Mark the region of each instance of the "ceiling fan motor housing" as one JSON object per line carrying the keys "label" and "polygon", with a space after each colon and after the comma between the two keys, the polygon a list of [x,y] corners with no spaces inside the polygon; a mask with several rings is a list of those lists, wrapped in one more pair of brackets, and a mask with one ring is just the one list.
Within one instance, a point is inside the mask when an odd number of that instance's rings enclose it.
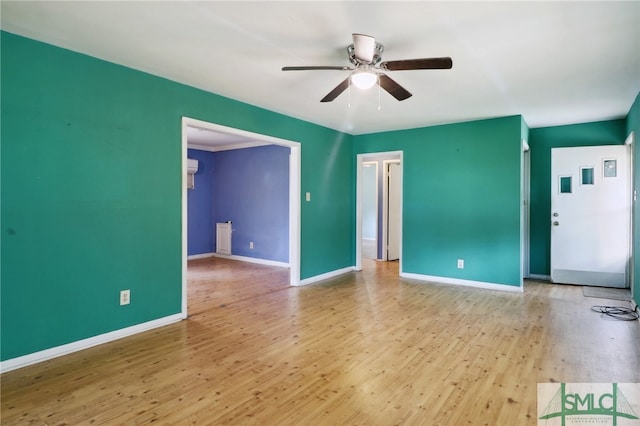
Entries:
{"label": "ceiling fan motor housing", "polygon": [[371,65],[377,65],[381,60],[381,56],[384,49],[383,45],[375,41],[372,58],[371,62],[367,62],[361,59],[356,56],[356,49],[354,44],[350,44],[347,48],[348,57],[350,62],[357,67],[362,64]]}

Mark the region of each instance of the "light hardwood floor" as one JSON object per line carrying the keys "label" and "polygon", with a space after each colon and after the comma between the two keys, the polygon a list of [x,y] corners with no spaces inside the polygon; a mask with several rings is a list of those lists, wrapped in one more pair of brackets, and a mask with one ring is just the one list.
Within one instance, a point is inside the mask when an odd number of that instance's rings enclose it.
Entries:
{"label": "light hardwood floor", "polygon": [[307,287],[288,288],[288,270],[219,259],[207,259],[189,262],[189,320],[15,371],[1,376],[1,420],[3,425],[149,424],[310,425],[535,425],[537,416],[536,395],[538,382],[640,382],[640,327],[638,322],[610,321],[589,310],[593,304],[626,305],[622,302],[583,297],[581,287],[528,282],[522,294],[416,282],[399,278],[397,262],[365,261],[365,270]]}

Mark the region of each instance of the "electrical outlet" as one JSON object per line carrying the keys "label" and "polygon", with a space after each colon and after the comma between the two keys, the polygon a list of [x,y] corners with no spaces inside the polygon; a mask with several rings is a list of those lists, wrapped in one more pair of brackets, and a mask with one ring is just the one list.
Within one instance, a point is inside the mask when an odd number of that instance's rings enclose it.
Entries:
{"label": "electrical outlet", "polygon": [[464,269],[464,260],[462,259],[458,259],[457,262],[457,268],[460,269]]}
{"label": "electrical outlet", "polygon": [[130,290],[122,290],[120,293],[120,305],[126,305],[130,304]]}
{"label": "electrical outlet", "polygon": [[250,249],[254,249],[254,242],[252,241],[250,242],[249,243],[249,247]]}

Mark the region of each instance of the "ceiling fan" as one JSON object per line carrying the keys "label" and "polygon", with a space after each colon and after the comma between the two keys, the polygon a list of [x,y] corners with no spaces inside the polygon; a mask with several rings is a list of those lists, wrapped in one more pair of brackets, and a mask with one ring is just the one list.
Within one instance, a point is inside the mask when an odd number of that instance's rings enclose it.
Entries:
{"label": "ceiling fan", "polygon": [[451,69],[453,64],[451,57],[441,57],[388,61],[380,62],[384,47],[371,36],[353,33],[353,43],[347,47],[348,57],[353,66],[286,66],[281,69],[285,71],[330,70],[351,71],[350,75],[323,98],[320,102],[331,102],[347,89],[351,83],[362,89],[367,89],[377,84],[399,101],[409,98],[412,94],[381,71],[394,71],[428,69]]}

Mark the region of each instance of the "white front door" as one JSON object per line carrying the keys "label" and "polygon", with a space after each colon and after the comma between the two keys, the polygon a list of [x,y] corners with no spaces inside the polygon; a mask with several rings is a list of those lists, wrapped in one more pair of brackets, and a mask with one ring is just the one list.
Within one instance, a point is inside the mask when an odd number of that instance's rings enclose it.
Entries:
{"label": "white front door", "polygon": [[387,234],[387,260],[398,260],[400,255],[400,228],[401,216],[400,218],[401,188],[400,163],[395,162],[393,163],[388,163],[387,169],[388,187],[388,202],[387,204],[388,210],[387,221],[388,219]]}
{"label": "white front door", "polygon": [[631,205],[628,149],[624,145],[552,148],[551,181],[551,276],[553,282],[562,283],[624,288],[628,286],[628,265],[630,258]]}

